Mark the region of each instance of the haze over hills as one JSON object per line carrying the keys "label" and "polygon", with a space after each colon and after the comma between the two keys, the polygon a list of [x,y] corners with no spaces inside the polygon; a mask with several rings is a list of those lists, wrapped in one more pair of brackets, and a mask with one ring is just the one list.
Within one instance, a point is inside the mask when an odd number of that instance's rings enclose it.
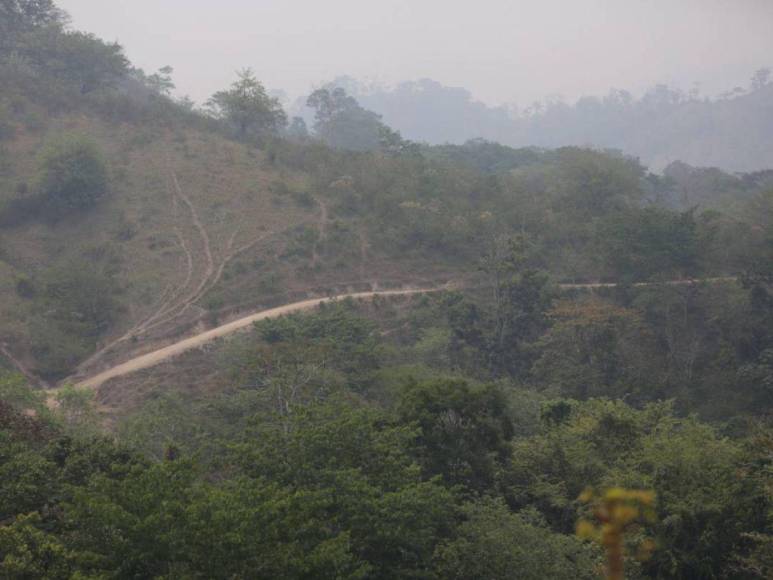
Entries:
{"label": "haze over hills", "polygon": [[[614,149],[636,157],[654,171],[662,171],[670,162],[679,161],[698,166],[718,167],[728,171],[749,172],[773,167],[773,84],[770,69],[762,68],[752,74],[747,88],[737,87],[717,97],[704,97],[694,92],[687,93],[659,84],[639,98],[624,90],[614,90],[601,97],[584,96],[573,104],[554,99],[536,103],[523,111],[515,111],[502,107],[491,107],[473,98],[472,92],[464,88],[449,87],[430,79],[400,83],[391,88],[346,77],[335,79],[329,85],[343,87],[365,107],[381,115],[386,124],[398,130],[408,139],[436,144],[460,144],[471,139],[484,139],[515,147],[533,146],[551,148],[569,145]],[[303,106],[296,106],[299,113],[304,114]]]}
{"label": "haze over hills", "polygon": [[[129,60],[121,45],[73,28],[53,0],[0,0],[0,578],[16,580],[382,579],[467,580],[770,578],[773,550],[773,165],[766,169],[771,84],[762,70],[749,91],[707,101],[661,88],[637,100],[620,93],[516,117],[472,102],[468,93],[427,82],[368,92],[352,81],[318,88],[303,101],[312,114],[306,121],[287,110],[253,70],[239,70],[201,106],[175,95],[175,70],[142,71]],[[711,155],[758,170],[741,172],[694,165]],[[631,152],[637,147],[665,165],[655,173]],[[594,147],[571,145],[589,135],[604,142]],[[258,3],[280,15],[286,3]]]}

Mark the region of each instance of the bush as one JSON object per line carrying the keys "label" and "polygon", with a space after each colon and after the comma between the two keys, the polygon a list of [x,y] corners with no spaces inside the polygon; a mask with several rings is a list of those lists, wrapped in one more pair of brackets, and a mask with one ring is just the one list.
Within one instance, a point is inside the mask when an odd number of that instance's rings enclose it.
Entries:
{"label": "bush", "polygon": [[44,149],[39,159],[39,186],[40,202],[48,215],[59,216],[74,210],[83,210],[94,206],[108,191],[108,173],[106,163],[97,145],[89,139],[79,136],[66,136],[48,144]]}
{"label": "bush", "polygon": [[458,537],[441,545],[435,552],[435,560],[441,577],[449,579],[463,579],[467,580],[484,579],[491,580],[512,578],[531,579],[592,579],[598,577],[593,551],[572,537],[551,532],[547,527],[530,522],[527,517],[509,511],[502,500],[485,498],[477,502],[467,505],[464,510],[466,520],[458,529]]}
{"label": "bush", "polygon": [[111,326],[120,306],[115,297],[118,289],[109,270],[93,256],[89,261],[79,259],[68,261],[43,273],[33,307],[35,312],[45,313],[45,317],[39,316],[31,321],[32,348],[37,360],[37,372],[48,379],[57,379],[65,377],[79,361],[95,348],[98,340]]}

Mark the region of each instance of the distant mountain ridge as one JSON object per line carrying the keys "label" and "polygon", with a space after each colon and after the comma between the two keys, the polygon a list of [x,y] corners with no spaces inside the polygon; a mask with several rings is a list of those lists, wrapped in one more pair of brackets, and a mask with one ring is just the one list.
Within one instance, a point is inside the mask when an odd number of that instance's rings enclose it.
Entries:
{"label": "distant mountain ridge", "polygon": [[583,97],[573,105],[558,101],[538,104],[517,116],[504,107],[492,107],[475,100],[469,90],[445,86],[429,79],[401,83],[392,88],[367,86],[350,77],[337,78],[330,84],[343,87],[365,107],[381,115],[386,124],[400,131],[405,138],[435,144],[460,144],[470,139],[481,138],[515,147],[533,146],[551,148],[571,145],[620,150],[639,159],[653,170],[660,171],[676,159],[695,166],[718,167],[728,171],[749,172],[773,167],[773,85],[765,68],[755,74],[749,89],[738,88],[715,99],[704,98],[659,85],[637,99],[626,91],[614,90],[604,97]]}

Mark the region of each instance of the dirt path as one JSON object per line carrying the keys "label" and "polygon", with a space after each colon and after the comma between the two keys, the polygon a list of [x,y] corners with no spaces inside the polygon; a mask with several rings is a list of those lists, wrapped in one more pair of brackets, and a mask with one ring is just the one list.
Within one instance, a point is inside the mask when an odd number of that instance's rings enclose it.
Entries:
{"label": "dirt path", "polygon": [[[92,377],[76,383],[78,388],[96,388],[108,380],[154,366],[185,352],[199,347],[214,340],[246,328],[257,321],[311,309],[327,301],[349,298],[362,299],[371,299],[376,296],[390,296],[437,292],[450,289],[449,284],[442,287],[423,289],[389,290],[352,293],[326,298],[314,298],[254,313],[218,327],[198,334],[152,352],[137,357],[111,368]],[[632,284],[631,287],[643,287],[659,285],[682,286],[703,283],[720,283],[737,281],[736,277],[716,277],[703,279],[684,279],[661,282],[641,282]],[[211,283],[217,283],[224,267],[230,259],[253,246],[270,234],[266,234],[256,240],[229,252],[215,273]],[[566,290],[575,289],[584,289],[588,290],[619,287],[620,283],[572,283],[558,284],[559,288]],[[5,349],[4,345],[0,344],[0,350],[22,370],[18,363]],[[211,287],[208,283],[201,288]]]}
{"label": "dirt path", "polygon": [[[185,259],[185,279],[175,290],[167,288],[155,308],[151,313],[128,329],[124,334],[105,345],[78,365],[78,372],[92,365],[109,351],[117,345],[145,332],[155,323],[162,320],[167,320],[170,314],[184,306],[187,301],[185,292],[192,282],[195,269],[195,264],[190,242],[186,238],[183,230],[178,223],[179,213],[179,207],[182,202],[187,206],[192,215],[192,223],[202,233],[203,227],[189,198],[183,194],[173,170],[169,166],[166,187],[170,197],[174,232]],[[205,231],[202,237],[205,252],[208,258],[208,264],[213,260],[208,236]]]}
{"label": "dirt path", "polygon": [[185,236],[183,230],[178,223],[180,199],[177,188],[172,184],[171,175],[167,175],[167,187],[172,203],[173,228],[180,247],[184,253],[186,265],[186,275],[182,284],[152,313],[129,330],[122,340],[145,331],[149,325],[170,312],[183,298],[185,291],[192,282],[195,266],[193,255],[190,245]]}
{"label": "dirt path", "polygon": [[[116,346],[176,320],[183,315],[219,282],[227,265],[235,258],[275,234],[275,232],[267,232],[235,248],[236,238],[239,232],[238,227],[231,235],[222,258],[217,263],[208,231],[201,220],[194,204],[181,185],[170,159],[166,158],[167,187],[170,197],[174,232],[184,256],[185,277],[182,283],[175,288],[167,288],[153,310],[146,316],[131,327],[123,334],[102,347],[79,365],[76,374],[83,374]],[[323,205],[322,228],[327,220],[327,209]],[[196,232],[197,236],[186,236],[185,227]],[[203,254],[204,260],[195,259]],[[187,211],[180,211],[182,205]],[[179,223],[182,217],[184,224]],[[184,219],[181,214],[188,215]]]}
{"label": "dirt path", "polygon": [[75,385],[79,388],[96,388],[108,380],[154,366],[187,351],[194,349],[214,340],[247,328],[255,322],[283,315],[312,309],[321,304],[329,301],[347,298],[360,299],[371,299],[377,296],[400,296],[425,293],[439,292],[449,288],[445,286],[440,288],[394,290],[351,293],[328,298],[316,298],[289,304],[255,313],[180,341],[176,343],[125,362],[94,376]]}
{"label": "dirt path", "polygon": [[[694,279],[690,278],[657,282],[640,282],[630,284],[630,287],[636,287],[636,288],[665,285],[666,286],[686,286],[704,283],[712,284],[737,281],[738,277],[713,277],[711,278],[702,278]],[[623,286],[623,284],[615,282],[607,283],[561,283],[557,285],[560,289],[590,289],[613,288]]]}
{"label": "dirt path", "polygon": [[[174,302],[163,311],[140,325],[134,333],[145,332],[175,319],[183,314],[202,296],[209,286],[210,282],[217,272],[209,235],[199,216],[195,206],[180,185],[177,175],[172,166],[170,160],[167,163],[174,194],[187,208],[190,215],[190,225],[198,232],[205,259],[205,269],[198,284],[191,293]],[[184,290],[190,282],[190,277],[188,277],[185,284],[180,287]],[[183,246],[187,256],[190,264],[190,252]],[[180,235],[181,242],[185,239]]]}

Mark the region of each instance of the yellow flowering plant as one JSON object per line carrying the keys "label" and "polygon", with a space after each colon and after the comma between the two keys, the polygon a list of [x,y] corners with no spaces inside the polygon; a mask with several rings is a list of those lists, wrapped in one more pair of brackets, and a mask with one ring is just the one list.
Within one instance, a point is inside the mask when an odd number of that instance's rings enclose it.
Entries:
{"label": "yellow flowering plant", "polygon": [[[620,580],[624,579],[625,535],[639,531],[643,526],[655,522],[655,492],[644,490],[632,490],[615,487],[598,494],[592,489],[587,489],[578,497],[579,501],[590,505],[593,519],[582,519],[577,522],[576,533],[581,538],[594,541],[602,545],[606,553],[607,561],[606,579],[611,580]],[[655,547],[654,540],[646,539],[638,545],[636,557],[641,560],[647,559]]]}

